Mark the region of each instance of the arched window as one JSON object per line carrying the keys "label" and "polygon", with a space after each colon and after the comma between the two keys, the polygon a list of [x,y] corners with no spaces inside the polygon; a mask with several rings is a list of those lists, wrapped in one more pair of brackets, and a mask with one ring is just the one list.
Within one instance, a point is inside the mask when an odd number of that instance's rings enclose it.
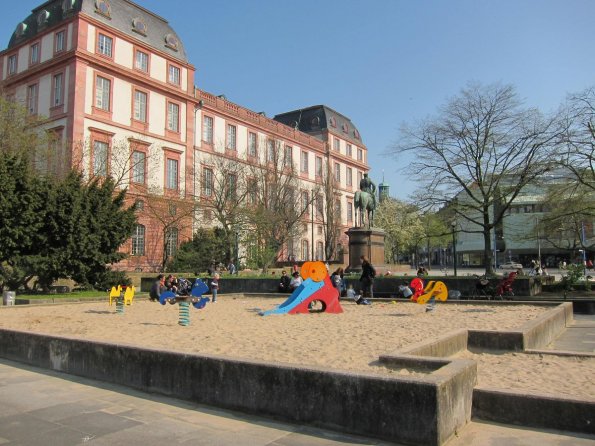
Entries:
{"label": "arched window", "polygon": [[131,255],[140,256],[145,255],[145,226],[137,224],[134,229],[132,237],[132,248]]}
{"label": "arched window", "polygon": [[308,240],[302,240],[302,244],[301,248],[302,248],[301,256],[302,260],[306,261],[309,260],[309,244]]}
{"label": "arched window", "polygon": [[316,247],[316,260],[324,261],[324,249],[322,241],[318,241]]}
{"label": "arched window", "polygon": [[165,234],[166,238],[165,243],[166,256],[173,256],[177,253],[178,239],[178,229],[174,227],[167,229]]}

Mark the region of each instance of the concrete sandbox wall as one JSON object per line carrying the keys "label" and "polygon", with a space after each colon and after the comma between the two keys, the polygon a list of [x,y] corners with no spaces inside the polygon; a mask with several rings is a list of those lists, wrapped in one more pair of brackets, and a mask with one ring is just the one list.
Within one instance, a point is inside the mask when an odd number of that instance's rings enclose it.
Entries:
{"label": "concrete sandbox wall", "polygon": [[407,444],[422,445],[441,445],[470,420],[473,385],[476,381],[476,364],[472,361],[460,360],[455,362],[443,361],[430,367],[434,372],[406,379],[384,376],[281,365],[256,361],[245,361],[222,357],[193,355],[72,339],[0,329],[0,357],[71,374],[104,381],[200,403],[298,422]]}

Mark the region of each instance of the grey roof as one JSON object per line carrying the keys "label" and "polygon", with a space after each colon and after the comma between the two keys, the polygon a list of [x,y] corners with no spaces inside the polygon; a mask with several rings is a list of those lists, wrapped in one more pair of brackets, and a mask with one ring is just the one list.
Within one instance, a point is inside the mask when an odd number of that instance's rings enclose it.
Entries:
{"label": "grey roof", "polygon": [[[176,59],[188,62],[187,56],[183,45],[178,36],[165,19],[149,11],[129,0],[50,0],[33,9],[31,14],[22,22],[17,24],[9,42],[8,48],[18,45],[35,37],[44,30],[66,20],[79,12],[94,18],[109,27],[114,28],[127,35],[142,42],[151,47],[164,52]],[[135,19],[142,21],[146,27],[146,34],[135,31],[133,25]],[[102,3],[109,5],[109,17],[100,13],[97,5]],[[177,41],[177,51],[170,46],[166,45],[166,39],[168,35]],[[38,19],[45,9],[47,19],[38,23]],[[63,8],[64,4],[73,5],[71,10]],[[18,33],[20,28],[23,33]]]}
{"label": "grey roof", "polygon": [[327,106],[323,105],[317,105],[276,115],[273,119],[292,127],[296,127],[301,131],[317,137],[324,140],[322,133],[325,130],[330,130],[347,140],[359,145],[363,144],[360,133],[350,119]]}

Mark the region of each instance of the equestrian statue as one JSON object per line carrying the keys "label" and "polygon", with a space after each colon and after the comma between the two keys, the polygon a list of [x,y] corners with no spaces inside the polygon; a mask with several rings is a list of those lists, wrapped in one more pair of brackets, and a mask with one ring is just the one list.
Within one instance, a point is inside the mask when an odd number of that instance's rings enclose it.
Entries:
{"label": "equestrian statue", "polygon": [[[370,230],[373,226],[374,212],[376,208],[376,184],[369,178],[367,173],[364,173],[363,177],[360,181],[360,190],[356,191],[354,197],[356,216],[356,225],[363,227],[367,226]],[[358,212],[359,214],[359,220],[358,217]]]}

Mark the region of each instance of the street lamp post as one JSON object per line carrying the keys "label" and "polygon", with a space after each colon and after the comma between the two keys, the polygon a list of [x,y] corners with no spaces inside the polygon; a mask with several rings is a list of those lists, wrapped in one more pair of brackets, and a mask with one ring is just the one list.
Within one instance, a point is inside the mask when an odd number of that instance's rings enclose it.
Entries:
{"label": "street lamp post", "polygon": [[454,275],[456,278],[457,274],[457,265],[456,244],[456,240],[455,233],[456,223],[454,220],[451,224],[452,229],[453,247],[453,261]]}

